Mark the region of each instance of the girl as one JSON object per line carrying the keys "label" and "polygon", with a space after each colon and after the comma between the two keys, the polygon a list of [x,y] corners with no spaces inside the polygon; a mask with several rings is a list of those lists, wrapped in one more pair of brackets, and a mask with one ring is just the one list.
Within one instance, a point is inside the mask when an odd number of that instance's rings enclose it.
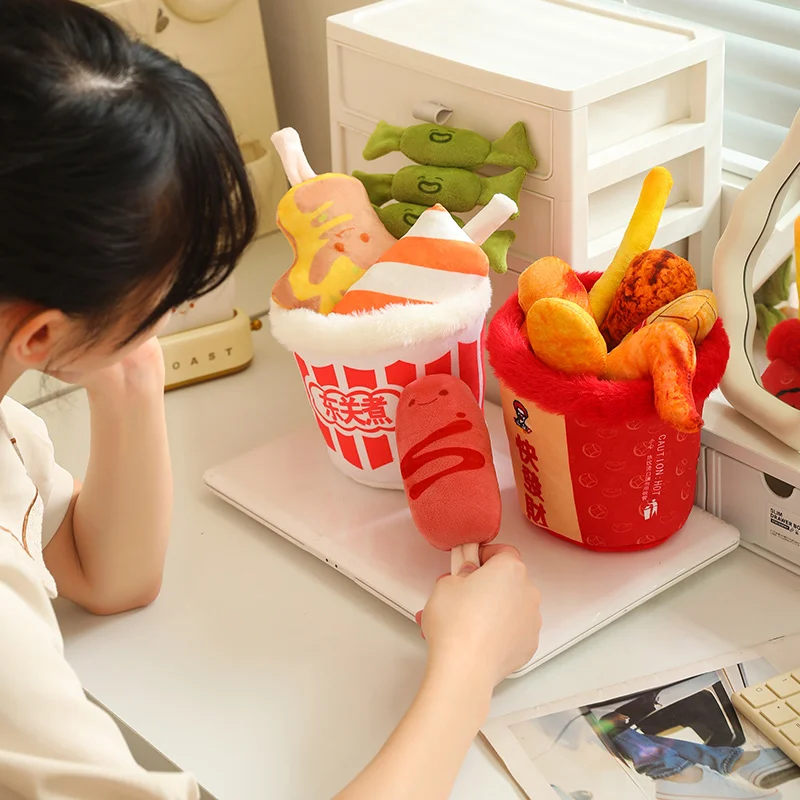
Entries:
{"label": "girl", "polygon": [[[147,773],[135,764],[112,720],[87,700],[63,656],[63,646],[49,598],[61,594],[97,614],[111,614],[147,605],[158,595],[167,545],[172,499],[163,399],[164,367],[155,335],[171,309],[218,286],[231,272],[257,227],[255,207],[233,132],[215,97],[201,79],[146,45],[135,42],[101,13],[69,0],[1,0],[0,5],[0,637],[0,796],[46,800],[74,798],[196,798],[199,792],[191,776]],[[427,674],[416,700],[385,748],[340,797],[345,798],[445,798],[465,753],[486,714],[493,687],[535,652],[539,628],[538,597],[515,550],[493,545],[483,549],[483,567],[439,582],[421,620],[429,651]],[[91,457],[83,486],[56,465],[44,425],[33,415],[4,396],[19,375],[33,368],[86,388],[91,412]]]}

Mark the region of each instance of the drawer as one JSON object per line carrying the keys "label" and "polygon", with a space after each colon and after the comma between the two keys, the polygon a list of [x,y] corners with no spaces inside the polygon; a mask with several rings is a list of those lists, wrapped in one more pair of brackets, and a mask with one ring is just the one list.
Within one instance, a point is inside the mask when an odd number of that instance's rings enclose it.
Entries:
{"label": "drawer", "polygon": [[[511,250],[510,265],[513,259],[513,268],[520,271],[538,258],[554,254],[554,199],[523,188],[520,198],[520,217],[502,227],[515,231],[517,237]],[[362,153],[370,133],[338,122],[338,136],[334,136],[334,142],[339,141],[340,150],[333,154],[334,169],[350,174],[355,170],[369,172],[394,172],[411,162],[401,154],[394,153],[372,162],[364,161]],[[473,212],[457,215],[466,220],[479,211],[480,207]]]}
{"label": "drawer", "polygon": [[800,567],[800,489],[724,454],[709,449],[710,480],[709,485],[709,511],[738,528],[742,538],[742,544],[778,557]]}
{"label": "drawer", "polygon": [[[499,138],[516,122],[523,121],[526,126],[530,143],[539,163],[532,174],[539,180],[549,180],[553,171],[553,138],[554,112],[550,108],[488,92],[411,69],[336,43],[330,43],[335,52],[330,62],[339,66],[331,75],[331,108],[333,119],[337,118],[339,111],[350,116],[353,121],[362,120],[360,127],[371,129],[380,119],[401,127],[420,123],[412,114],[413,107],[423,102],[435,102],[454,110],[447,124],[456,127],[471,129],[492,140]],[[372,166],[384,163],[382,158]]]}
{"label": "drawer", "polygon": [[[609,234],[614,234],[615,246],[621,239],[621,234],[627,226],[638,199],[648,169],[631,177],[590,194],[588,200],[588,238],[590,242],[601,240]],[[667,204],[667,209],[681,205],[691,207],[702,207],[702,183],[703,151],[696,151],[662,164],[671,172],[674,182]],[[669,219],[669,213],[665,213],[665,219]]]}

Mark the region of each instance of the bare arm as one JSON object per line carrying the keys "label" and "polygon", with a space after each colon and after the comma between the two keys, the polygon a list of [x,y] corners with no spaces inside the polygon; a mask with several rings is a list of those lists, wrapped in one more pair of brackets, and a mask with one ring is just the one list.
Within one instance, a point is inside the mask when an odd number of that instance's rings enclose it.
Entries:
{"label": "bare arm", "polygon": [[456,674],[428,672],[416,698],[400,724],[379,754],[349,787],[338,796],[338,800],[406,800],[412,796],[416,800],[445,800],[449,795],[463,760],[488,712],[491,692],[486,684],[482,685],[464,667]]}
{"label": "bare arm", "polygon": [[422,626],[430,647],[428,667],[421,689],[403,720],[378,755],[356,779],[337,796],[336,800],[407,800],[447,800],[463,760],[488,713],[493,688],[512,671],[527,662],[537,648],[540,627],[539,594],[527,578],[525,567],[514,548],[498,545],[483,548],[483,565],[472,575],[474,565],[467,564],[461,575],[440,580],[422,616]]}
{"label": "bare arm", "polygon": [[76,485],[77,494],[63,523],[45,550],[45,560],[59,587],[59,593],[98,614],[110,614],[146,605],[156,597],[160,588],[172,513],[172,480],[167,438],[163,394],[164,368],[159,344],[152,339],[122,362],[84,380],[91,412],[91,440],[90,459],[84,486]]}

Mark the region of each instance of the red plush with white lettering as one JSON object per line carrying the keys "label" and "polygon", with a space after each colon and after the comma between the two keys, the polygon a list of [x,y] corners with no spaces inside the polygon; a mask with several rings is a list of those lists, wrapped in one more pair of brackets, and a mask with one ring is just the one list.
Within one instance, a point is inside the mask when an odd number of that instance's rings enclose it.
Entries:
{"label": "red plush with white lettering", "polygon": [[396,420],[396,434],[403,481],[413,520],[422,535],[436,548],[445,551],[467,544],[484,544],[494,539],[499,531],[502,507],[499,487],[494,466],[490,439],[483,415],[470,388],[462,381],[452,375],[430,375],[411,383],[403,392],[399,401]]}

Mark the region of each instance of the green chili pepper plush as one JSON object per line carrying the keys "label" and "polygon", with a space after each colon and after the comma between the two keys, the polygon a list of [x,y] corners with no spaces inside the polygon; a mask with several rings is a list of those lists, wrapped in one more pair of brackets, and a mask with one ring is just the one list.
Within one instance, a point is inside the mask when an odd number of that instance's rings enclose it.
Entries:
{"label": "green chili pepper plush", "polygon": [[[426,206],[410,203],[394,203],[381,207],[375,207],[376,213],[390,234],[397,239],[402,238],[410,229],[425,210]],[[491,268],[495,273],[503,274],[508,270],[507,259],[508,250],[515,239],[515,232],[508,230],[494,232],[481,246],[489,261]],[[452,216],[460,228],[466,223],[458,217]]]}
{"label": "green chili pepper plush", "polygon": [[537,161],[530,147],[525,126],[522,122],[515,123],[502,137],[493,142],[470,130],[429,124],[421,124],[403,128],[380,121],[364,149],[363,157],[370,161],[394,152],[399,151],[417,164],[474,169],[487,165],[511,168],[521,167],[530,172],[536,167]]}
{"label": "green chili pepper plush", "polygon": [[503,193],[519,204],[519,195],[527,172],[522,166],[496,177],[486,177],[459,168],[421,166],[414,165],[403,168],[394,174],[370,174],[354,170],[353,175],[364,184],[371,202],[378,207],[393,199],[399,202],[412,203],[430,207],[438,203],[451,212],[464,212],[472,210],[476,205],[486,205],[495,194]]}

